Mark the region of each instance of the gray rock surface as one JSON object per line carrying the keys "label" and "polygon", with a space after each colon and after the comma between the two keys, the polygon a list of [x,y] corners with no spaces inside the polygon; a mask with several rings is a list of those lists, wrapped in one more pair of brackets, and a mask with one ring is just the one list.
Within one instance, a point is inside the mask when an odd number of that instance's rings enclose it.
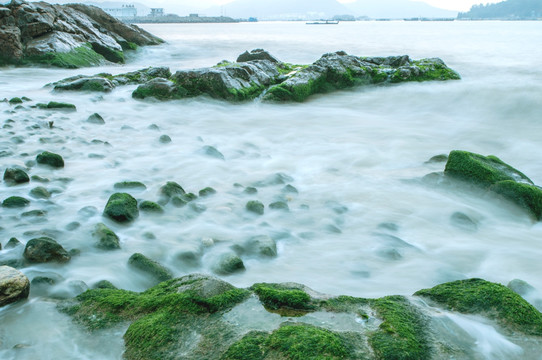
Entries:
{"label": "gray rock surface", "polygon": [[1,307],[28,297],[30,289],[30,283],[28,278],[21,272],[13,268],[6,266],[0,266],[0,307]]}

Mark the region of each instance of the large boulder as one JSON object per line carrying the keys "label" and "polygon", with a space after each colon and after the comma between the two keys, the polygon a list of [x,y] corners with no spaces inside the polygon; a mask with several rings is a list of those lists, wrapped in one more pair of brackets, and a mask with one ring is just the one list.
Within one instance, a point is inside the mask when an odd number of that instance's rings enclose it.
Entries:
{"label": "large boulder", "polygon": [[124,63],[124,49],[133,49],[138,46],[155,45],[164,41],[135,26],[124,24],[97,7],[79,4],[65,5],[54,5],[44,2],[27,2],[19,0],[14,0],[2,8],[0,16],[0,46],[2,53],[0,60],[4,63],[37,63],[72,68],[95,65],[108,61],[119,63]]}
{"label": "large boulder", "polygon": [[454,71],[446,66],[441,59],[423,59],[415,62],[407,56],[394,56],[386,58],[366,58],[349,55],[344,52],[339,52],[324,54],[321,58],[311,65],[298,71],[281,84],[271,87],[263,98],[268,101],[303,101],[313,94],[324,93],[336,90],[366,85],[395,82],[460,79],[459,75]]}
{"label": "large boulder", "polygon": [[42,237],[29,240],[25,247],[23,255],[26,260],[32,263],[46,263],[53,262],[64,263],[69,261],[71,257],[67,251],[57,242],[53,239],[48,237]]}
{"label": "large boulder", "polygon": [[474,187],[489,191],[489,192],[507,200],[523,209],[537,220],[542,220],[542,188],[533,184],[533,183],[528,177],[518,170],[507,164],[495,156],[485,156],[478,154],[465,151],[454,150],[449,154],[444,173],[448,177],[459,180]]}
{"label": "large boulder", "polygon": [[6,266],[0,266],[0,307],[4,306],[17,301],[28,298],[30,287],[29,279],[21,272],[13,268]]}

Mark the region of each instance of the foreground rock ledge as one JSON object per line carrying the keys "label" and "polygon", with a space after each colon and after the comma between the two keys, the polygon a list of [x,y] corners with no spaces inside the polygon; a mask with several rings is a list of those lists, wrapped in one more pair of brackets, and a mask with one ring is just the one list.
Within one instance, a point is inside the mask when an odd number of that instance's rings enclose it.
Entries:
{"label": "foreground rock ledge", "polygon": [[434,81],[457,80],[461,77],[453,70],[447,67],[443,61],[437,58],[417,60],[412,60],[407,56],[375,57],[361,57],[349,55],[341,51],[324,55],[312,65],[294,65],[281,62],[264,50],[257,49],[240,55],[236,62],[224,61],[213,67],[178,71],[172,75],[167,68],[150,68],[127,74],[114,75],[108,74],[99,74],[92,76],[81,76],[65,79],[52,84],[55,91],[79,90],[107,92],[117,86],[129,84],[140,84],[131,96],[138,99],[154,98],[160,100],[180,99],[204,95],[233,102],[246,101],[261,97],[265,101],[275,102],[304,101],[312,95],[360,86],[397,83],[411,81]]}
{"label": "foreground rock ledge", "polygon": [[107,61],[117,63],[124,63],[124,50],[135,50],[138,46],[157,45],[164,41],[134,25],[127,25],[107,14],[98,7],[79,4],[59,5],[52,5],[45,2],[34,2],[30,3],[20,0],[13,0],[8,4],[0,7],[0,65],[11,64],[40,64],[70,68],[75,68],[102,64]]}
{"label": "foreground rock ledge", "polygon": [[466,341],[456,334],[465,332],[451,318],[428,309],[425,302],[460,317],[464,314],[474,314],[485,317],[484,323],[490,324],[505,336],[515,339],[519,335],[529,343],[530,351],[537,351],[542,345],[542,314],[526,301],[507,287],[480,279],[461,280],[418,291],[412,299],[401,296],[389,296],[377,299],[368,299],[345,296],[334,297],[318,293],[303,285],[294,283],[275,284],[258,283],[247,289],[237,288],[222,280],[207,275],[193,274],[164,282],[141,293],[115,289],[100,289],[90,290],[61,305],[59,309],[73,316],[74,320],[92,330],[113,326],[120,322],[132,322],[124,336],[126,348],[123,358],[130,359],[385,359],[413,360],[451,358],[463,359],[478,358],[471,339]]}

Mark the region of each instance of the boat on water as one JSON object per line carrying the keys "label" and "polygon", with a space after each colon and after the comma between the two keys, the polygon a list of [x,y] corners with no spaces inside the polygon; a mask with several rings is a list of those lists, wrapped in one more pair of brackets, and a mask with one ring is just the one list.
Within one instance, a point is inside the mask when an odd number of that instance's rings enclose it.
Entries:
{"label": "boat on water", "polygon": [[324,21],[318,21],[308,22],[305,24],[310,25],[334,25],[339,24],[339,21],[333,20],[326,20]]}

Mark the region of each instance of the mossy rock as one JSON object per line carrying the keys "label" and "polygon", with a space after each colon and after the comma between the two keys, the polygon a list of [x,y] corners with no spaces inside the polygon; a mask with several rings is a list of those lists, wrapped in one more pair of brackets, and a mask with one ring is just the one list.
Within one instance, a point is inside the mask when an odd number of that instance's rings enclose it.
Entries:
{"label": "mossy rock", "polygon": [[245,251],[250,254],[262,257],[272,258],[277,256],[277,248],[275,240],[270,237],[266,235],[257,235],[259,236],[254,236],[248,239],[245,244]]}
{"label": "mossy rock", "polygon": [[431,347],[429,342],[428,321],[417,308],[412,305],[406,298],[399,296],[391,296],[368,301],[372,308],[376,310],[378,314],[383,320],[379,327],[378,331],[371,334],[369,338],[369,343],[373,349],[377,359],[385,360],[389,359],[416,360],[431,359]]}
{"label": "mossy rock", "polygon": [[93,50],[91,44],[85,44],[68,52],[52,52],[37,56],[30,56],[23,59],[23,63],[35,63],[45,65],[72,69],[99,65],[105,62],[105,58]]}
{"label": "mossy rock", "polygon": [[94,113],[87,118],[86,122],[93,124],[100,125],[104,125],[105,123],[105,121],[101,115],[97,113]]}
{"label": "mossy rock", "polygon": [[104,210],[104,215],[109,218],[117,222],[122,223],[130,222],[134,220],[139,216],[139,212],[136,199],[129,194],[125,193],[114,193],[109,199]]}
{"label": "mossy rock", "polygon": [[489,189],[490,191],[510,201],[526,211],[538,221],[542,220],[542,190],[540,187],[508,180],[509,181],[501,181],[493,185]]}
{"label": "mossy rock", "polygon": [[4,173],[3,179],[6,183],[11,184],[20,184],[27,183],[31,180],[30,179],[28,175],[24,170],[16,168],[7,168]]}
{"label": "mossy rock", "polygon": [[462,280],[438,285],[430,289],[426,289],[418,291],[414,295],[428,298],[437,303],[457,312],[469,314],[481,314],[491,319],[495,319],[501,326],[522,332],[529,335],[542,336],[542,315],[539,311],[520,296],[504,285],[498,284],[475,278],[475,279]]}
{"label": "mossy rock", "polygon": [[139,204],[139,208],[141,212],[160,214],[164,213],[164,209],[158,204],[154,202],[150,201],[144,201]]}
{"label": "mossy rock", "polygon": [[120,241],[117,235],[109,228],[103,223],[98,223],[94,229],[93,236],[99,241],[96,243],[96,247],[103,250],[111,250],[120,249]]}
{"label": "mossy rock", "polygon": [[216,274],[223,275],[228,275],[239,272],[245,271],[245,267],[242,259],[233,253],[224,253],[218,257],[212,267],[212,269]]}
{"label": "mossy rock", "polygon": [[165,267],[157,262],[139,253],[135,253],[129,258],[128,263],[131,266],[143,272],[148,274],[160,282],[168,280],[172,278],[173,276],[170,270]]}
{"label": "mossy rock", "polygon": [[35,105],[40,109],[60,110],[71,111],[76,111],[76,106],[72,104],[60,102],[50,101],[50,102],[46,104],[40,103]]}
{"label": "mossy rock", "polygon": [[114,188],[118,190],[125,190],[134,189],[141,190],[145,190],[147,189],[146,185],[141,182],[135,181],[124,181],[122,182],[118,182],[114,184]]}
{"label": "mossy rock", "polygon": [[199,196],[202,197],[210,196],[211,195],[216,194],[216,190],[211,187],[207,187],[199,191]]}
{"label": "mossy rock", "polygon": [[18,97],[14,97],[9,100],[9,104],[14,105],[18,104],[22,104],[23,102],[23,100],[22,99]]}
{"label": "mossy rock", "polygon": [[278,210],[287,212],[289,211],[289,207],[287,203],[282,201],[277,201],[279,202],[276,202],[269,204],[269,208],[273,210]]}
{"label": "mossy rock", "polygon": [[47,237],[42,237],[29,240],[25,248],[23,255],[26,260],[32,263],[46,263],[53,262],[64,263],[70,260],[71,257],[67,251],[58,243],[54,239]]}
{"label": "mossy rock", "polygon": [[93,289],[113,289],[113,290],[117,289],[117,287],[107,280],[102,280],[100,281],[99,281],[93,285]]}
{"label": "mossy rock", "polygon": [[303,315],[310,311],[314,311],[316,307],[311,298],[305,291],[301,290],[299,286],[284,284],[257,283],[250,288],[258,297],[260,301],[268,310],[285,314],[283,315],[291,316],[292,314]]}
{"label": "mossy rock", "polygon": [[161,195],[169,199],[174,196],[177,195],[183,195],[186,193],[182,186],[175,182],[167,182],[165,185],[160,188],[160,195]]}
{"label": "mossy rock", "polygon": [[263,215],[264,213],[264,204],[259,201],[248,201],[246,205],[246,210],[255,214],[259,215]]}
{"label": "mossy rock", "polygon": [[20,208],[28,206],[31,202],[29,200],[22,197],[17,196],[13,196],[6,199],[2,202],[2,206],[6,208]]}
{"label": "mossy rock", "polygon": [[39,199],[49,199],[52,195],[47,189],[41,186],[37,186],[39,187],[34,188],[30,191],[30,195],[34,198]]}
{"label": "mossy rock", "polygon": [[36,163],[49,166],[53,168],[63,168],[64,166],[64,161],[62,157],[58,154],[53,153],[46,151],[37,155],[36,159]]}
{"label": "mossy rock", "polygon": [[445,175],[465,181],[477,186],[487,189],[492,185],[502,181],[510,180],[523,183],[533,184],[531,180],[521,172],[507,164],[495,156],[485,156],[478,154],[465,151],[453,150],[449,155],[445,168]]}

